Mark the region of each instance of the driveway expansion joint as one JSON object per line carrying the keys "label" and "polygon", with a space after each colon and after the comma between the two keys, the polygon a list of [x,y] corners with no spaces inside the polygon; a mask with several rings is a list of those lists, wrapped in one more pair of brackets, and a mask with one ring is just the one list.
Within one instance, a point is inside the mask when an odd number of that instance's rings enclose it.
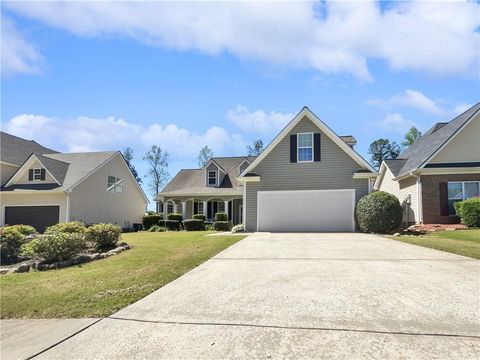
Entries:
{"label": "driveway expansion joint", "polygon": [[315,327],[293,326],[269,325],[238,323],[205,322],[172,321],[148,320],[109,316],[108,319],[146,323],[160,324],[177,325],[215,326],[245,327],[258,328],[291,330],[322,331],[328,331],[347,332],[360,333],[377,334],[394,335],[417,336],[442,337],[468,338],[475,339],[480,339],[480,335],[451,334],[439,333],[420,333],[397,331],[368,330],[364,329],[333,328],[327,327]]}

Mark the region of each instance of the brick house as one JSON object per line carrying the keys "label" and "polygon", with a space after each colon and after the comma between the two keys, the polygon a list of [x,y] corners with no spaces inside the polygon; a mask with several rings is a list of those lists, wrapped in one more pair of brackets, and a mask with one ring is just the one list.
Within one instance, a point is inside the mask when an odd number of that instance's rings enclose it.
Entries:
{"label": "brick house", "polygon": [[377,179],[374,185],[374,189],[388,192],[398,197],[404,210],[404,221],[410,223],[435,223],[442,224],[459,223],[453,204],[468,198],[480,196],[480,103],[478,103],[449,122],[436,124],[412,145],[394,160],[386,160],[382,162]]}

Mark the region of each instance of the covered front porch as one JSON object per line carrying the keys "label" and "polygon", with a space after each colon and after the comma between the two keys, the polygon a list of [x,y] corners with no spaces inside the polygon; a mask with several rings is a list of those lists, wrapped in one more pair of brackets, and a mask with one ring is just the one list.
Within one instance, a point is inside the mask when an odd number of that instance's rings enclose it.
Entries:
{"label": "covered front porch", "polygon": [[162,213],[165,220],[168,216],[168,214],[176,213],[181,214],[183,219],[192,219],[195,214],[203,214],[209,222],[213,222],[216,213],[226,213],[230,222],[234,225],[239,224],[243,222],[243,201],[242,197],[211,196],[209,197],[165,197],[157,201],[157,212]]}

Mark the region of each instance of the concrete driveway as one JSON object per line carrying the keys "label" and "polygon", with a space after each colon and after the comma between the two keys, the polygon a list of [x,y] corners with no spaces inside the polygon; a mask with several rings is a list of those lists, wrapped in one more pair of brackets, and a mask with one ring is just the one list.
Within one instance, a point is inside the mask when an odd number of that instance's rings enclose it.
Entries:
{"label": "concrete driveway", "polygon": [[258,233],[244,239],[197,268],[134,304],[99,322],[40,355],[41,359],[131,359],[282,358],[433,358],[478,359],[480,355],[480,261],[365,234],[278,234]]}

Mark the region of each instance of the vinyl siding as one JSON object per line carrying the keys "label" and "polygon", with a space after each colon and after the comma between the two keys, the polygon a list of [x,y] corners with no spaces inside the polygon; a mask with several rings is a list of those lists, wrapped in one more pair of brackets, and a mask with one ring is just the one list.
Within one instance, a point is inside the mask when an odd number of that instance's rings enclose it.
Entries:
{"label": "vinyl siding", "polygon": [[217,186],[220,186],[225,176],[224,172],[222,171],[212,162],[206,169],[205,174],[205,181],[206,186],[210,186],[212,185],[208,185],[208,171],[216,171],[218,179],[217,180]]}
{"label": "vinyl siding", "polygon": [[[93,174],[78,185],[72,190],[70,203],[71,209],[71,219],[83,221],[88,224],[102,222],[114,223],[124,227],[131,227],[133,223],[140,223],[145,212],[146,205],[145,200],[133,179],[119,156],[115,156],[106,164]],[[107,183],[109,175],[118,177],[123,179],[123,193],[115,193],[107,191]]]}
{"label": "vinyl siding", "polygon": [[31,169],[40,168],[44,168],[39,162],[35,160],[33,164],[29,168],[29,169],[25,171],[22,175],[16,182],[16,184],[24,184],[45,183],[55,183],[57,182],[46,170],[46,176],[44,181],[36,180],[38,181],[29,181],[29,170]]}
{"label": "vinyl siding", "polygon": [[480,162],[480,115],[477,115],[465,129],[459,134],[443,149],[434,157],[430,163],[465,162]]}
{"label": "vinyl siding", "polygon": [[248,231],[256,231],[257,219],[257,191],[292,190],[346,189],[355,189],[356,201],[368,193],[368,179],[353,179],[354,172],[362,167],[329,138],[325,134],[321,133],[321,161],[306,163],[290,163],[290,135],[305,132],[321,132],[317,126],[305,117],[279,143],[252,171],[260,175],[261,181],[257,183],[246,183],[246,227]]}

